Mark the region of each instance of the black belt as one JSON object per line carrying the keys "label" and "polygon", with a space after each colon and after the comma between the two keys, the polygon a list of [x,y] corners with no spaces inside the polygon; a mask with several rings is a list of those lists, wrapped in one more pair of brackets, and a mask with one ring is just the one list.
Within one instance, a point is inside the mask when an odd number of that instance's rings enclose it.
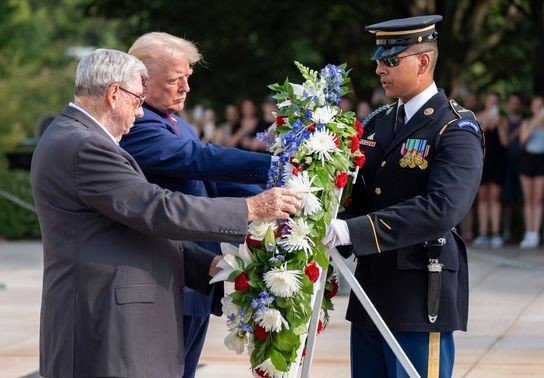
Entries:
{"label": "black belt", "polygon": [[446,243],[446,239],[443,237],[435,240],[425,242],[424,245],[426,247],[429,258],[429,264],[427,265],[428,271],[428,282],[427,305],[428,318],[430,323],[435,323],[437,319],[440,301],[441,285],[441,274],[443,265],[438,261],[443,247]]}

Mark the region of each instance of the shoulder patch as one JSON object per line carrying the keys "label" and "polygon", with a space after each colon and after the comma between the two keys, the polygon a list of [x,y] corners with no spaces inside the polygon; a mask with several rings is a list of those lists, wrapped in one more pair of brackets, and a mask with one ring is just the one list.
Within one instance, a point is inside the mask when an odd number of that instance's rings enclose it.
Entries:
{"label": "shoulder patch", "polygon": [[465,128],[467,127],[472,129],[475,133],[479,133],[480,129],[479,125],[476,122],[476,121],[469,119],[463,119],[458,122],[457,123],[457,127],[461,128]]}
{"label": "shoulder patch", "polygon": [[454,100],[450,100],[450,106],[455,114],[460,118],[465,118],[469,119],[476,120],[476,118],[474,114],[471,110],[466,109],[459,104]]}
{"label": "shoulder patch", "polygon": [[372,112],[366,117],[362,123],[363,127],[367,125],[371,120],[384,111],[389,109],[393,107],[392,106],[388,104],[377,109]]}

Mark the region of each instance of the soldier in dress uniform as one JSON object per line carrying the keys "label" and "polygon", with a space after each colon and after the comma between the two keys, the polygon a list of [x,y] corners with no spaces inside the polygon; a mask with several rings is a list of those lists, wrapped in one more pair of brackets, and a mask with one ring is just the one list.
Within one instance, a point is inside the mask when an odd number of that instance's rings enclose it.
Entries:
{"label": "soldier in dress uniform", "polygon": [[[422,377],[451,377],[454,359],[453,331],[466,330],[468,313],[468,276],[466,247],[454,228],[470,209],[478,189],[482,173],[484,144],[481,129],[473,113],[448,98],[434,83],[433,74],[438,56],[436,23],[442,20],[442,16],[430,15],[387,21],[368,26],[366,30],[376,35],[377,49],[372,58],[377,64],[376,71],[387,96],[398,100],[377,110],[366,119],[361,148],[366,156],[366,164],[360,173],[352,194],[353,204],[343,220],[334,220],[329,227],[324,242],[330,248],[337,246],[344,257],[354,254],[357,259],[356,277]],[[351,364],[353,377],[406,377],[405,372],[354,295],[352,293],[346,317],[351,323]]]}

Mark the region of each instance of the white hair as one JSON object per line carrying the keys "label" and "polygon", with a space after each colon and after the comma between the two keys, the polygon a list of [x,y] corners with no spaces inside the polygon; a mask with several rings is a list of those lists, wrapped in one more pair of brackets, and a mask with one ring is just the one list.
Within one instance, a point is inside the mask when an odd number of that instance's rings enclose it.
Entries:
{"label": "white hair", "polygon": [[129,54],[134,56],[141,60],[147,67],[149,71],[155,72],[160,71],[173,60],[184,59],[192,66],[200,61],[202,57],[196,45],[191,41],[162,32],[150,32],[139,37],[133,44],[128,51]]}
{"label": "white hair", "polygon": [[120,51],[108,49],[98,49],[81,59],[77,67],[75,83],[75,96],[100,96],[111,84],[116,83],[125,86],[148,76],[146,67],[140,60],[133,56]]}

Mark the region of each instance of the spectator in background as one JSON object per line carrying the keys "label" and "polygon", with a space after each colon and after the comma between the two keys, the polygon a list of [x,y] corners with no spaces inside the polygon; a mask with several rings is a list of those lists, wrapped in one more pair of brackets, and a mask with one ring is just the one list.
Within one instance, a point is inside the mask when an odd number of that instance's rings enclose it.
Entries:
{"label": "spectator in background", "polygon": [[240,122],[234,125],[233,130],[233,134],[229,140],[229,145],[235,146],[244,149],[254,151],[266,151],[266,146],[255,139],[257,134],[257,133],[265,131],[269,126],[260,118],[254,101],[250,99],[246,99],[241,102],[240,108],[241,116]]}
{"label": "spectator in background", "polygon": [[338,104],[339,108],[344,112],[352,111],[353,109],[353,102],[350,98],[346,97],[343,97]]}
{"label": "spectator in background", "polygon": [[523,122],[520,131],[519,138],[523,148],[520,166],[521,180],[524,198],[524,208],[525,234],[523,239],[520,244],[520,248],[532,248],[537,247],[540,243],[540,236],[539,234],[542,221],[544,182],[544,98],[541,96],[534,96],[531,103],[531,117]]}
{"label": "spectator in background", "polygon": [[195,106],[193,113],[197,110],[200,112],[198,118],[195,117],[196,123],[195,121],[196,131],[198,136],[201,142],[206,143],[211,143],[214,141],[216,128],[215,121],[215,112],[210,108],[199,106],[198,110]]}
{"label": "spectator in background", "polygon": [[267,126],[268,127],[274,123],[276,119],[275,115],[278,109],[277,110],[276,102],[272,96],[268,96],[262,104],[261,106],[263,121]]}
{"label": "spectator in background", "polygon": [[372,109],[368,101],[361,101],[357,103],[356,111],[356,115],[357,119],[361,122],[363,122],[366,117],[372,112]]}
{"label": "spectator in background", "polygon": [[520,93],[514,92],[509,95],[507,102],[507,116],[506,114],[508,129],[508,143],[506,147],[506,157],[505,176],[502,191],[502,202],[503,208],[502,212],[503,228],[503,238],[506,243],[512,240],[513,228],[513,224],[512,220],[514,211],[522,201],[522,192],[519,175],[519,169],[521,153],[522,151],[519,139],[520,126],[523,120],[523,99]]}
{"label": "spectator in background", "polygon": [[[486,98],[484,111],[477,116],[484,132],[486,144],[486,150],[482,178],[478,196],[479,235],[474,241],[474,246],[479,247],[489,247],[495,248],[503,246],[503,240],[500,234],[501,212],[501,188],[504,180],[506,159],[505,153],[506,153],[505,147],[508,141],[508,125],[505,117],[501,116],[499,106],[500,97],[498,93],[494,92],[490,92]],[[491,237],[489,237],[489,225],[491,225]]]}
{"label": "spectator in background", "polygon": [[237,106],[233,104],[228,104],[225,106],[224,115],[225,121],[219,125],[216,131],[215,143],[220,144],[225,146],[229,146],[229,140],[233,130],[234,125],[239,122],[240,118],[239,110]]}
{"label": "spectator in background", "polygon": [[371,99],[371,104],[374,109],[376,109],[390,102],[388,97],[387,97],[383,88],[381,87],[376,87],[374,91],[373,92]]}
{"label": "spectator in background", "polygon": [[[475,217],[476,201],[475,201],[463,220],[460,225],[461,233],[463,238],[466,243],[470,243],[473,241],[474,221]],[[475,92],[467,92],[461,102],[465,108],[473,110],[476,114],[480,109],[480,105],[478,99],[478,97]]]}

